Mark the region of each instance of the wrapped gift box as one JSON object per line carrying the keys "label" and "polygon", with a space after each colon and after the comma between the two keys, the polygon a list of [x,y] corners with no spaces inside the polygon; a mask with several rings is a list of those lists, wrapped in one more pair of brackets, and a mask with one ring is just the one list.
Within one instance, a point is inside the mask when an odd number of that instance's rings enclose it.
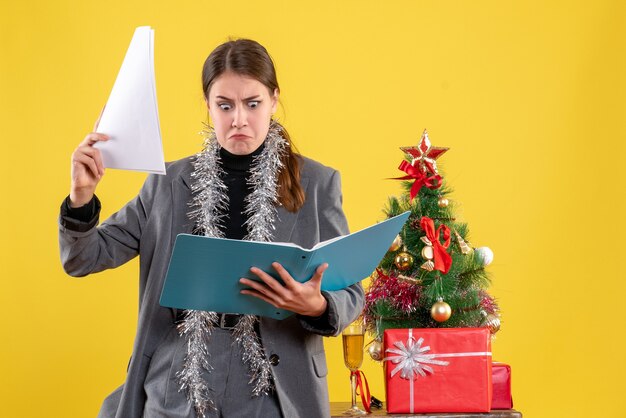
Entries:
{"label": "wrapped gift box", "polygon": [[507,364],[494,362],[492,365],[492,380],[493,388],[492,409],[513,409],[513,404],[511,390],[511,367]]}
{"label": "wrapped gift box", "polygon": [[435,329],[385,329],[383,346],[387,407],[389,413],[471,412],[487,412],[491,410],[492,392],[492,364],[490,338],[490,331],[486,328],[445,328]]}

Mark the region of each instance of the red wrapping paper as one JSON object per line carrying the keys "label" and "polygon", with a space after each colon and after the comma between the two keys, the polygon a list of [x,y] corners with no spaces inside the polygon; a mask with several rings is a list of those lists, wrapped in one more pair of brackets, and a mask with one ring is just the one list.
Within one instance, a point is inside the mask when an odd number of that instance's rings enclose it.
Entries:
{"label": "red wrapping paper", "polygon": [[492,365],[492,380],[493,388],[492,409],[513,409],[513,404],[511,390],[511,367],[507,364],[494,362]]}
{"label": "red wrapping paper", "polygon": [[[388,413],[473,412],[487,412],[491,410],[492,392],[492,365],[490,331],[486,328],[461,328],[435,329],[385,329],[383,346],[387,407]],[[407,378],[402,378],[402,372],[416,370]],[[447,365],[429,363],[447,362]]]}

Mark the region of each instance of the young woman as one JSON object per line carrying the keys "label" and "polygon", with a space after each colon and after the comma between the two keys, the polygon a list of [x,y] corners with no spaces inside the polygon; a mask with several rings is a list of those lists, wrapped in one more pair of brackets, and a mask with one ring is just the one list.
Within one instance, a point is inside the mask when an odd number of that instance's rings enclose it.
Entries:
{"label": "young woman", "polygon": [[278,263],[273,264],[284,285],[258,269],[250,270],[260,278],[259,282],[242,279],[246,294],[297,314],[281,321],[267,318],[199,311],[180,311],[160,306],[158,302],[176,234],[191,233],[236,239],[292,242],[306,248],[349,231],[343,211],[339,172],[295,153],[286,130],[272,118],[280,95],[273,62],[264,47],[251,40],[241,39],[222,44],[208,56],[203,69],[203,89],[212,127],[207,130],[204,149],[196,155],[167,165],[167,176],[150,175],[137,196],[98,227],[100,204],[94,192],[105,171],[95,142],[109,140],[104,133],[89,133],[73,154],[71,191],[61,207],[60,232],[61,259],[68,275],[82,276],[120,265],[140,255],[140,300],[137,333],[125,383],[104,400],[99,417],[322,417],[329,416],[327,372],[322,336],[337,335],[361,313],[364,292],[359,284],[334,293],[319,291],[326,265],[320,266],[312,278],[303,284],[293,279]]}

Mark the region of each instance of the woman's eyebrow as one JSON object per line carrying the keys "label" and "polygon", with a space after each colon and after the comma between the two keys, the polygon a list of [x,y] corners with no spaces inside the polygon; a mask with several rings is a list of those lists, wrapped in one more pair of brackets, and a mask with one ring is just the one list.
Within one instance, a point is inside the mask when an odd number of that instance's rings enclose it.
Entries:
{"label": "woman's eyebrow", "polygon": [[[243,101],[247,101],[260,98],[262,96],[258,95],[254,95],[256,96],[247,97],[249,98],[244,98]],[[218,99],[221,99],[230,101],[234,101],[233,100],[229,98],[224,96],[219,95],[215,97]]]}

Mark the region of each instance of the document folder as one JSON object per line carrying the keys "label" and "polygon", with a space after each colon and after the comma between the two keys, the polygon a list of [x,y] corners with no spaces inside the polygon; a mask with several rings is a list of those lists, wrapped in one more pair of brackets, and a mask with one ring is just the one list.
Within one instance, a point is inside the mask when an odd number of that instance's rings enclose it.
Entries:
{"label": "document folder", "polygon": [[304,282],[309,280],[319,265],[326,263],[330,264],[323,277],[320,289],[328,291],[339,290],[359,282],[371,274],[408,218],[409,211],[354,233],[320,243],[311,249],[305,249],[294,244],[235,240],[183,234],[177,236],[160,300],[160,305],[175,308],[258,315],[282,320],[294,313],[276,307],[255,297],[239,293],[244,287],[238,280],[243,277],[259,281],[249,270],[254,265],[279,280],[278,275],[271,266],[272,262],[280,262],[296,281]]}

